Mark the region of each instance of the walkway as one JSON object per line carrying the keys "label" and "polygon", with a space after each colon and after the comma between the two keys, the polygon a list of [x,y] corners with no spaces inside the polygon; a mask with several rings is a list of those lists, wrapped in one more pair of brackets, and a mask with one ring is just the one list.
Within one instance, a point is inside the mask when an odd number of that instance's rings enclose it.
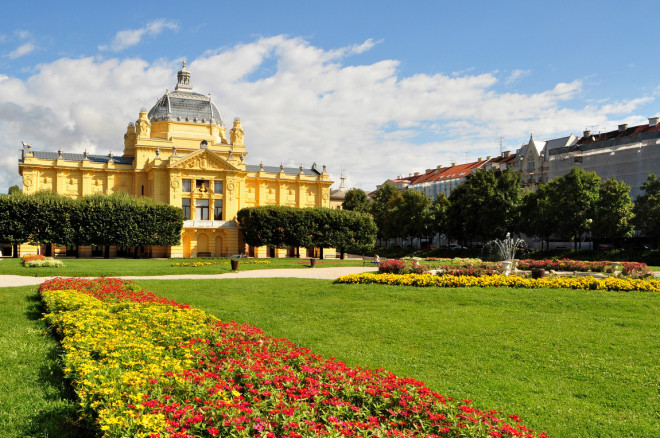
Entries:
{"label": "walkway", "polygon": [[[182,275],[150,276],[123,276],[117,277],[128,280],[167,280],[196,279],[217,279],[222,280],[226,279],[247,278],[296,278],[319,279],[334,279],[340,276],[359,273],[376,271],[375,267],[332,267],[328,268],[272,269],[247,270],[220,274],[200,275],[196,274]],[[0,275],[0,287],[6,287],[36,285],[56,277],[33,277],[13,275]]]}

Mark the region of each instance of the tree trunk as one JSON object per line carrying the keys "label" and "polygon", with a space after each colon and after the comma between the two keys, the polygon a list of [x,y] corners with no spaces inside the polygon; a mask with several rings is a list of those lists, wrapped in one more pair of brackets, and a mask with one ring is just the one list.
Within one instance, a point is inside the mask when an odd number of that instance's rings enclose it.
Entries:
{"label": "tree trunk", "polygon": [[110,257],[110,245],[105,245],[104,250],[104,257],[105,259],[109,259]]}
{"label": "tree trunk", "polygon": [[18,252],[18,244],[13,244],[13,258],[17,258],[19,257]]}

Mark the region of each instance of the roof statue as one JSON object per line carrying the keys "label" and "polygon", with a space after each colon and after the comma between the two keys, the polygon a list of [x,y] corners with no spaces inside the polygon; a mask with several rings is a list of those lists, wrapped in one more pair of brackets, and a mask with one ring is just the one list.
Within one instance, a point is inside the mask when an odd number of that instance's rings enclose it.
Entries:
{"label": "roof statue", "polygon": [[239,146],[244,144],[244,133],[241,122],[240,118],[236,117],[232,128],[230,132],[230,140],[232,145],[237,145]]}

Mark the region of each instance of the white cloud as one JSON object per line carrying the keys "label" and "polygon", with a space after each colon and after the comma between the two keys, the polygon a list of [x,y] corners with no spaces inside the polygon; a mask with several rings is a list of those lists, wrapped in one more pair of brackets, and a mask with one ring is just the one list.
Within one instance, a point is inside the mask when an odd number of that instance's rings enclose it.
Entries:
{"label": "white cloud", "polygon": [[36,48],[36,47],[32,42],[28,42],[23,44],[8,54],[7,57],[11,59],[16,59],[29,54],[33,52]]}
{"label": "white cloud", "polygon": [[117,33],[110,45],[100,45],[99,50],[108,50],[118,52],[127,48],[138,44],[145,35],[154,36],[159,34],[167,29],[172,30],[178,30],[178,25],[171,21],[163,19],[158,19],[148,23],[145,27],[138,29],[123,30],[118,32]]}
{"label": "white cloud", "polygon": [[[502,92],[497,72],[474,72],[401,75],[398,60],[386,59],[370,64],[342,65],[344,58],[374,46],[372,41],[328,51],[312,45],[304,39],[275,36],[207,52],[188,64],[195,92],[210,93],[229,129],[234,117],[240,116],[246,131],[247,163],[274,165],[327,164],[329,173],[338,182],[343,167],[351,184],[370,190],[386,179],[464,160],[498,154],[500,135],[513,150],[534,133],[535,138],[546,139],[579,132],[586,126],[641,119],[634,112],[652,97],[640,97],[621,102],[606,101],[582,106],[579,101],[585,85],[580,79],[528,94]],[[19,181],[16,159],[21,140],[32,144],[35,150],[81,152],[88,147],[91,153],[121,152],[127,123],[136,120],[140,107],[150,108],[166,89],[174,87],[181,60],[163,60],[153,63],[137,59],[64,58],[36,67],[35,73],[25,80],[3,76],[0,81],[0,192]]]}
{"label": "white cloud", "polygon": [[523,70],[517,69],[512,71],[510,75],[506,80],[506,84],[510,84],[515,82],[519,80],[519,79],[530,75],[532,71],[528,70]]}
{"label": "white cloud", "polygon": [[30,38],[31,34],[29,31],[23,30],[19,30],[15,32],[15,34],[18,38],[23,40],[26,39]]}

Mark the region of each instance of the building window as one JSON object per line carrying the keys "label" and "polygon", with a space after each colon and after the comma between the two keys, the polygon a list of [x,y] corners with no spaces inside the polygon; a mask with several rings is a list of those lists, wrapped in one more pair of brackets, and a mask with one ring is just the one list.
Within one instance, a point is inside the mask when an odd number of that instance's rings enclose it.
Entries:
{"label": "building window", "polygon": [[190,193],[191,189],[191,180],[189,179],[183,179],[182,182],[182,191],[185,193]]}
{"label": "building window", "polygon": [[191,218],[190,214],[191,212],[190,207],[191,209],[191,200],[186,198],[182,199],[182,207],[184,215],[185,220],[190,220]]}
{"label": "building window", "polygon": [[200,191],[204,191],[208,189],[209,185],[208,181],[202,180],[196,180],[196,189]]}
{"label": "building window", "polygon": [[222,220],[222,208],[223,204],[222,200],[215,200],[214,205],[214,220]]}
{"label": "building window", "polygon": [[219,194],[221,194],[223,191],[223,181],[214,181],[214,193]]}
{"label": "building window", "polygon": [[195,220],[209,220],[209,199],[200,199],[195,201],[196,211]]}

